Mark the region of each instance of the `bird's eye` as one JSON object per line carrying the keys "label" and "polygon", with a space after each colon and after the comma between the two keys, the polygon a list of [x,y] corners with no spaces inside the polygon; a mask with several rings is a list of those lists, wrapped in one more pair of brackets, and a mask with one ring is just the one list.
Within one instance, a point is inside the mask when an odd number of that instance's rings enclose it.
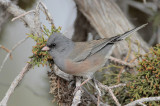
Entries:
{"label": "bird's eye", "polygon": [[57,45],[54,43],[50,46],[55,47]]}

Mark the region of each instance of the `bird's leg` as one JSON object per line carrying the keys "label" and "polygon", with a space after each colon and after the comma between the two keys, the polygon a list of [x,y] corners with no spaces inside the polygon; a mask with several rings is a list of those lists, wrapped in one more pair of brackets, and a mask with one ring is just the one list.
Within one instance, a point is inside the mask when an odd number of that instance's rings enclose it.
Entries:
{"label": "bird's leg", "polygon": [[97,101],[97,106],[100,106],[100,101],[101,93],[100,89],[99,89],[97,84],[95,80],[95,78],[93,78],[93,80],[95,87],[96,88],[98,92]]}
{"label": "bird's leg", "polygon": [[80,86],[82,86],[90,80],[92,78],[88,78],[82,83],[81,84],[81,85],[75,88],[73,95],[74,94],[82,87]]}

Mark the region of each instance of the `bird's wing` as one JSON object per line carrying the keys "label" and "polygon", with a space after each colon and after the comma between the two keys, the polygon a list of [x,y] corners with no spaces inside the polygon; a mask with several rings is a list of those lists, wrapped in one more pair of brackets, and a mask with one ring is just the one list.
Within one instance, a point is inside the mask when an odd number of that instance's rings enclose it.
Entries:
{"label": "bird's wing", "polygon": [[[133,33],[146,26],[148,24],[143,24],[145,25],[142,25],[138,27],[126,32],[123,34],[112,37],[108,39],[106,38],[98,40],[94,40],[89,42],[82,42],[76,43],[75,51],[73,51],[74,56],[73,57],[75,58],[71,58],[74,60],[72,61],[78,62],[82,61],[89,57],[90,56],[91,56],[100,51],[105,47],[105,49],[111,49],[112,45],[117,42],[123,40],[127,37]],[[107,44],[108,46],[108,48],[107,48]]]}
{"label": "bird's wing", "polygon": [[83,42],[77,42],[76,41],[75,46],[72,52],[70,53],[69,58],[74,61],[77,62],[85,59],[90,53],[91,49],[88,44],[89,43]]}
{"label": "bird's wing", "polygon": [[106,39],[95,40],[88,42],[77,42],[75,46],[75,50],[74,50],[72,54],[71,52],[72,59],[73,61],[78,62],[85,60],[85,59],[94,54],[100,50],[104,47],[105,47],[105,46],[108,42],[107,43],[108,39],[104,38]]}

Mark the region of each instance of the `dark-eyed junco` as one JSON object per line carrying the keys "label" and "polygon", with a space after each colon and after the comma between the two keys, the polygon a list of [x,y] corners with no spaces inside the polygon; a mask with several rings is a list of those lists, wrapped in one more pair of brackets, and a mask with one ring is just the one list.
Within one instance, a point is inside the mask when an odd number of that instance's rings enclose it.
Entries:
{"label": "dark-eyed junco", "polygon": [[133,33],[146,26],[147,24],[141,25],[143,26],[138,27],[126,32],[123,34],[109,38],[104,38],[99,40],[95,40],[86,42],[74,42],[66,37],[60,33],[55,33],[49,37],[49,38],[45,47],[44,47],[41,49],[49,52],[49,53],[52,57],[55,63],[60,69],[66,73],[76,76],[82,76],[88,79],[81,84],[81,86],[91,79],[94,73],[102,67],[104,66],[108,58],[111,54],[113,50],[114,46],[114,44],[125,39],[127,37]]}

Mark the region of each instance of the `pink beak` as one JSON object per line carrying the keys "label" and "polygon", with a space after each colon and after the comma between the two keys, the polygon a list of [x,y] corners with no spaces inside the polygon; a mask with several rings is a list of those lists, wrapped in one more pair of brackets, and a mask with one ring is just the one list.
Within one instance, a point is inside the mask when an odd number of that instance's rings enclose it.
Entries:
{"label": "pink beak", "polygon": [[45,46],[40,50],[45,51],[47,51],[51,49],[47,46]]}

